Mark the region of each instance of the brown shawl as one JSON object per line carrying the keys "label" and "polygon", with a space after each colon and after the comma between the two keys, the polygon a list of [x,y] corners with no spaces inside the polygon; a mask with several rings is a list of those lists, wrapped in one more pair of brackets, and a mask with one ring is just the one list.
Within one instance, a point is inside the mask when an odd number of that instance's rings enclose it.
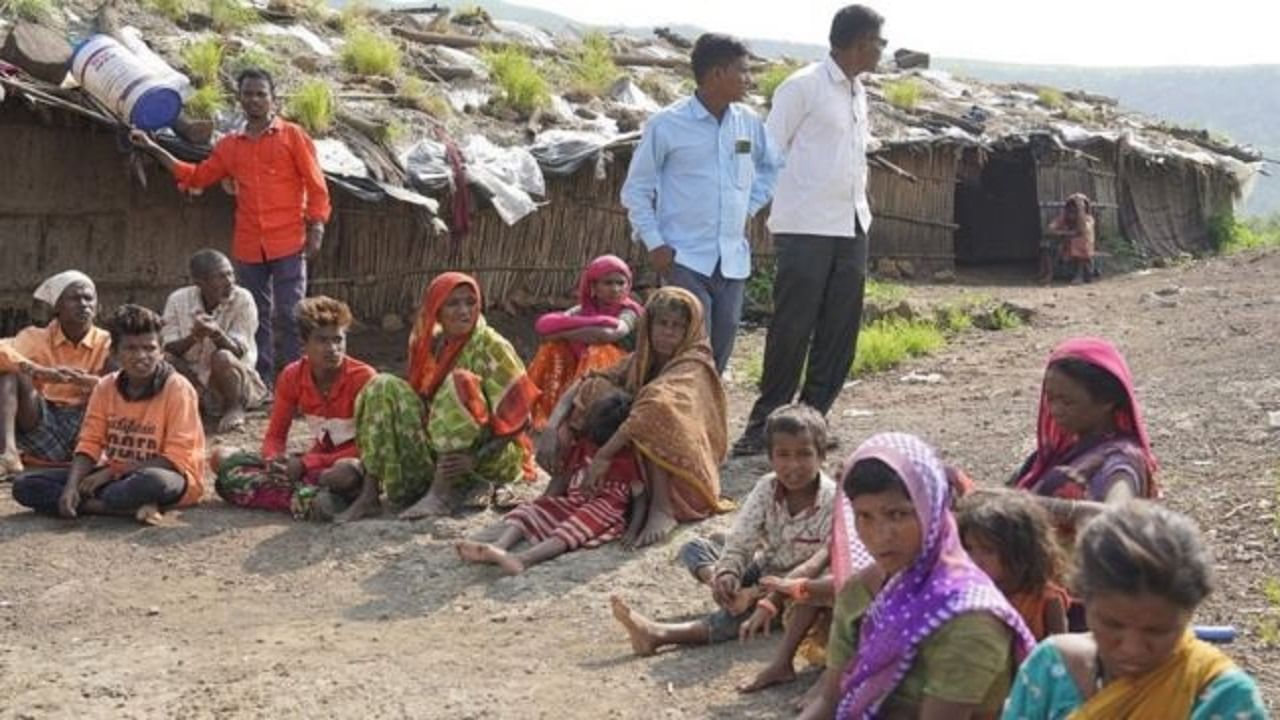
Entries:
{"label": "brown shawl", "polygon": [[[727,402],[705,333],[702,307],[695,296],[681,288],[663,287],[652,294],[646,308],[676,300],[688,307],[691,321],[673,357],[650,380],[655,361],[648,328],[653,316],[647,309],[637,325],[637,351],[601,376],[634,396],[629,418],[622,426],[639,455],[672,475],[672,505],[677,521],[697,520],[731,508],[720,499],[719,465],[725,459],[728,445]],[[601,388],[588,379],[579,390],[575,409],[588,407]]]}

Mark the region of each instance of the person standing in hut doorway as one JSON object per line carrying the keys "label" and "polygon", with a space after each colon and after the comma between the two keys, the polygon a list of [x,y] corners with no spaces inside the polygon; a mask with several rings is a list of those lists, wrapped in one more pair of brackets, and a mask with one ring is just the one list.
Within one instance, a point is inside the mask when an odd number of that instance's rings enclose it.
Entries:
{"label": "person standing in hut doorway", "polygon": [[306,293],[307,263],[319,254],[331,208],[327,187],[311,138],[298,126],[277,116],[272,76],[258,68],[242,70],[237,79],[239,100],[247,121],[243,130],[222,137],[206,160],[198,164],[180,162],[145,133],[135,130],[130,136],[135,145],[151,153],[176,179],[181,190],[199,190],[228,178],[235,182],[236,216],[232,253],[240,283],[251,292],[258,310],[256,337],[258,374],[268,385],[275,379],[274,324],[281,327],[284,364],[298,359],[301,348],[294,310]]}
{"label": "person standing in hut doorway", "polygon": [[760,395],[753,408],[746,429],[733,448],[735,456],[764,453],[763,430],[765,420],[774,409],[793,401],[799,388],[799,401],[826,415],[842,389],[853,362],[863,306],[871,212],[867,195],[868,173],[866,153],[871,140],[866,93],[859,76],[876,68],[886,42],[881,36],[882,16],[864,5],[851,5],[838,10],[831,25],[829,57],[795,72],[776,89],[767,121],[768,133],[786,157],[768,222],[775,248],[776,272],[773,288],[774,312],[767,336]]}
{"label": "person standing in hut doorway", "polygon": [[620,195],[637,237],[648,249],[650,262],[665,284],[679,286],[695,294],[703,307],[717,370],[723,374],[732,351],[742,309],[746,279],[750,275],[751,257],[745,223],[770,200],[780,164],[759,116],[740,104],[751,82],[747,64],[750,51],[739,40],[720,34],[704,34],[697,39],[690,58],[697,86],[695,95],[675,102],[647,120]]}

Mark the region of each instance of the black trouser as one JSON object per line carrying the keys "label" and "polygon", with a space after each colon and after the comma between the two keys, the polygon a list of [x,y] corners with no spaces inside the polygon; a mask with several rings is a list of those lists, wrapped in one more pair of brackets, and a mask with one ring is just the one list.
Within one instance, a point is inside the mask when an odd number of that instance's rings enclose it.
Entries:
{"label": "black trouser", "polygon": [[[130,512],[148,504],[160,506],[172,505],[181,498],[186,488],[186,478],[179,473],[162,468],[148,467],[125,475],[109,483],[97,491],[96,496],[110,512]],[[24,472],[14,479],[12,491],[14,499],[22,505],[43,514],[59,515],[58,504],[70,472],[70,468],[45,468]]]}
{"label": "black trouser", "polygon": [[[855,237],[777,234],[773,237],[776,268],[773,290],[774,309],[766,341],[760,395],[753,407],[744,437],[760,438],[766,418],[775,408],[793,401],[799,388],[799,401],[825,415],[839,395],[854,360],[863,307],[868,251],[867,235],[859,228]],[[802,372],[805,380],[800,388]]]}

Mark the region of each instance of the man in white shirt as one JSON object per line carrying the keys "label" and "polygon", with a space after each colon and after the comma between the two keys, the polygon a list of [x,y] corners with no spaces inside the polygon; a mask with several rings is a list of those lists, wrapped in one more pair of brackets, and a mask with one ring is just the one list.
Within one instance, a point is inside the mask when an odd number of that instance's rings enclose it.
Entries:
{"label": "man in white shirt", "polygon": [[854,359],[863,303],[871,213],[867,195],[868,174],[866,152],[871,140],[866,93],[858,75],[876,69],[885,44],[880,33],[884,18],[866,6],[852,4],[837,11],[830,30],[830,56],[796,72],[776,89],[766,126],[773,143],[786,158],[775,192],[769,222],[775,248],[774,313],[767,336],[760,396],[753,408],[746,429],[733,448],[736,456],[764,453],[763,425],[771,411],[795,399],[826,415],[842,388]]}
{"label": "man in white shirt", "polygon": [[246,411],[260,406],[267,397],[267,387],[255,368],[257,353],[255,341],[258,319],[256,304],[250,292],[237,284],[234,270],[228,258],[217,250],[205,249],[196,252],[189,261],[190,274],[194,284],[174,291],[167,300],[164,311],[163,342],[168,359],[198,390],[202,412],[219,417],[218,432],[226,432],[243,426]]}

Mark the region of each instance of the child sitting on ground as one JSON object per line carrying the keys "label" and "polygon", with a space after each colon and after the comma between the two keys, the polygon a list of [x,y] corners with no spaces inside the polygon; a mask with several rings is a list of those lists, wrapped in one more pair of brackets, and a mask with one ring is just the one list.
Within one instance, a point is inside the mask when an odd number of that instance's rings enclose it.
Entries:
{"label": "child sitting on ground", "polygon": [[1051,635],[1067,632],[1067,611],[1070,601],[1067,591],[1055,581],[1062,569],[1063,564],[1048,515],[1027,493],[988,491],[966,497],[957,506],[957,521],[962,543],[972,559],[992,580],[1022,617],[1037,641]]}
{"label": "child sitting on ground", "polygon": [[[618,596],[610,597],[614,616],[625,628],[637,655],[650,655],[666,645],[700,645],[750,637],[778,621],[784,595],[759,589],[758,582],[763,575],[791,575],[801,572],[817,575],[825,568],[836,488],[835,482],[822,471],[828,429],[821,415],[805,405],[786,405],[775,410],[766,421],[765,439],[773,472],[760,479],[740,510],[727,541],[697,538],[680,549],[679,557],[697,581],[710,587],[719,610],[705,618],[685,623],[658,623],[634,611]],[[789,624],[779,656],[786,660],[769,666],[749,685],[762,687],[795,679],[791,659],[810,628],[808,623]]]}
{"label": "child sitting on ground", "polygon": [[[632,487],[641,488],[634,458],[630,450],[623,449],[612,458],[608,471],[598,487],[590,485],[587,469],[596,450],[610,439],[627,418],[631,407],[631,396],[619,390],[604,395],[587,408],[583,422],[584,438],[572,447],[565,461],[566,470],[553,479],[542,497],[518,507],[506,515],[501,523],[482,534],[501,533],[492,544],[465,539],[454,546],[460,558],[467,562],[495,564],[510,576],[520,574],[533,565],[544,562],[581,547],[596,547],[622,536]],[[509,550],[523,539],[530,546],[514,554]]]}

